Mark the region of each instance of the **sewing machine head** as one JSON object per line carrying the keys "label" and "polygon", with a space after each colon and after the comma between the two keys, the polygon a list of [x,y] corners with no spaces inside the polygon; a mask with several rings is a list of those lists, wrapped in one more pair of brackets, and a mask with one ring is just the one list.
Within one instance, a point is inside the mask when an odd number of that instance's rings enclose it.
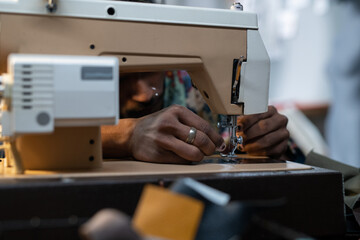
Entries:
{"label": "sewing machine head", "polygon": [[[120,74],[124,72],[142,72],[172,70],[187,70],[196,86],[213,112],[232,116],[259,113],[267,110],[270,65],[268,56],[258,31],[256,14],[228,10],[195,8],[152,4],[144,4],[114,1],[100,1],[66,0],[60,1],[56,8],[52,8],[42,0],[20,0],[16,2],[0,1],[0,20],[1,24],[0,45],[0,72],[5,73],[8,66],[7,57],[12,53],[31,54],[101,56],[115,57],[119,60]],[[68,166],[46,164],[46,169],[71,168],[71,160]],[[61,125],[57,125],[57,109],[54,109],[53,121],[55,130],[59,130]],[[41,167],[41,163],[35,166],[30,165],[25,168]],[[94,122],[93,127],[99,127],[100,123]],[[97,166],[96,161],[92,161],[90,165]],[[74,118],[69,115],[68,119]]]}

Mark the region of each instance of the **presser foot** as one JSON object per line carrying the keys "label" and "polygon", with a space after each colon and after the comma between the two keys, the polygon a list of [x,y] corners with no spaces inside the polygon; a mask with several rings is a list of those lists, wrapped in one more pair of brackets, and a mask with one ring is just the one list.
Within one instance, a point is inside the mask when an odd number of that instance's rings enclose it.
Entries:
{"label": "presser foot", "polygon": [[223,117],[222,115],[220,122],[218,123],[218,127],[227,128],[230,139],[225,154],[224,152],[220,153],[220,156],[225,159],[227,159],[230,161],[236,161],[237,156],[235,152],[238,146],[239,145],[243,143],[243,139],[242,136],[237,137],[237,127],[238,129],[237,122],[237,116],[235,115],[224,115]]}
{"label": "presser foot", "polygon": [[237,161],[238,157],[235,153],[236,150],[239,144],[240,146],[243,142],[243,140],[242,136],[237,137],[236,135],[234,136],[232,136],[229,145],[230,151],[226,153],[220,153],[220,156],[224,158],[225,160],[232,161]]}

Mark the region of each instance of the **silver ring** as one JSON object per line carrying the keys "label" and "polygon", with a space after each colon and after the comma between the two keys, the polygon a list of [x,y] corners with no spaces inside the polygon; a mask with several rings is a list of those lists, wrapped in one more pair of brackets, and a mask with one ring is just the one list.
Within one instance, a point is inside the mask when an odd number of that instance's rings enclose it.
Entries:
{"label": "silver ring", "polygon": [[189,144],[192,144],[194,142],[196,135],[197,129],[193,127],[191,127],[187,138],[185,142]]}

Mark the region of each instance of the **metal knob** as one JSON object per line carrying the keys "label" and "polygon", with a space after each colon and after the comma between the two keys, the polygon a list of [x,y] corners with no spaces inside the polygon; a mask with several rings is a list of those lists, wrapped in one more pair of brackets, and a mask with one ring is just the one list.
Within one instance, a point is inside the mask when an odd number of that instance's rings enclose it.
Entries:
{"label": "metal knob", "polygon": [[238,10],[243,11],[243,6],[240,1],[234,1],[234,2],[231,7],[230,9],[233,10]]}

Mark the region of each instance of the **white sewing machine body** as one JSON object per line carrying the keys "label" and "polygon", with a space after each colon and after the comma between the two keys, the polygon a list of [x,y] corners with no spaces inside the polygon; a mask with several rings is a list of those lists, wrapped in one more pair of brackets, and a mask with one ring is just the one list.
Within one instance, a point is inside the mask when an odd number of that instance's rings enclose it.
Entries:
{"label": "white sewing machine body", "polygon": [[[270,67],[270,61],[258,31],[256,14],[239,11],[183,7],[153,4],[144,4],[115,1],[79,0],[66,0],[58,1],[57,8],[50,11],[44,0],[22,0],[14,1],[2,0],[0,4],[0,20],[1,24],[0,43],[0,73],[11,72],[11,63],[7,63],[7,59],[10,54],[40,54],[53,55],[55,59],[60,55],[84,56],[73,58],[83,66],[94,60],[96,56],[117,58],[120,69],[120,79],[123,72],[160,71],[173,70],[187,70],[196,86],[213,112],[228,115],[235,115],[261,113],[267,111]],[[33,119],[29,123],[14,111],[4,115],[6,121],[4,133],[20,135],[15,144],[27,169],[50,169],[91,168],[101,166],[101,150],[100,125],[116,123],[118,107],[112,110],[110,102],[117,96],[118,86],[113,82],[103,81],[97,83],[81,80],[78,75],[74,79],[66,78],[67,83],[56,80],[53,84],[54,95],[45,105],[50,119],[54,119],[53,123],[42,126],[37,118],[40,112],[28,108],[20,111],[30,110],[26,116]],[[91,149],[84,145],[82,152],[78,142],[96,142]],[[53,134],[35,134],[51,131],[51,124],[55,126]],[[61,68],[55,60],[51,64],[53,69]],[[63,73],[57,72],[55,79],[62,79]],[[75,164],[82,155],[86,156],[80,164]],[[85,140],[73,139],[80,134]],[[40,154],[41,149],[48,149],[48,153]],[[113,66],[113,78],[118,77]],[[83,126],[90,126],[91,130],[85,131]],[[63,138],[70,134],[72,141]],[[80,69],[76,65],[70,64],[75,69]],[[64,157],[64,148],[69,153]],[[47,120],[45,115],[40,122]],[[21,104],[14,99],[15,104]],[[79,154],[69,154],[78,151]],[[64,158],[69,158],[66,164]],[[43,146],[44,141],[48,146]],[[113,59],[111,65],[115,64]]]}
{"label": "white sewing machine body", "polygon": [[3,81],[5,98],[9,101],[9,111],[3,111],[1,122],[3,127],[2,136],[11,136],[24,134],[45,133],[52,133],[55,127],[98,126],[108,124],[117,124],[119,104],[118,89],[118,59],[113,57],[73,56],[29,55],[11,54],[8,61],[8,72]]}
{"label": "white sewing machine body", "polygon": [[1,110],[2,137],[7,140],[4,145],[11,145],[6,148],[6,167],[16,167],[9,172],[21,173],[25,169],[47,169],[92,168],[100,167],[102,162],[100,126],[107,124],[117,124],[119,113],[118,59],[114,57],[50,55],[16,54],[10,54],[8,60],[8,72],[2,76],[3,95]]}

